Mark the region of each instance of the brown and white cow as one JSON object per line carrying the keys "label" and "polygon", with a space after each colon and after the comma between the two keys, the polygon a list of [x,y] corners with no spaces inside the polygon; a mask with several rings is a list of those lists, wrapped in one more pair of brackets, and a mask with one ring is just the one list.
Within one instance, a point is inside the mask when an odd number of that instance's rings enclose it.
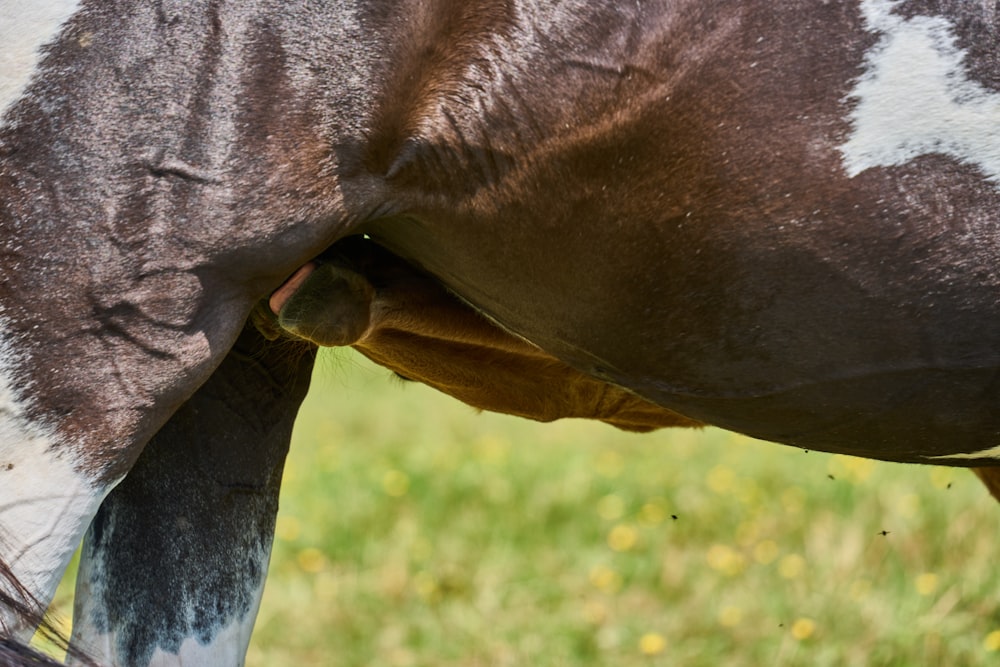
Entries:
{"label": "brown and white cow", "polygon": [[[336,260],[361,294],[320,284],[320,305],[353,312],[389,301],[420,304],[378,323],[406,322],[413,345],[361,326],[358,344],[390,366],[433,383],[469,361],[441,313],[453,313],[489,342],[484,349],[523,360],[523,374],[501,365],[493,380],[556,388],[544,418],[563,410],[644,425],[661,418],[711,424],[791,445],[910,463],[992,467],[1000,461],[1000,231],[1000,44],[996,4],[982,0],[566,0],[329,0],[0,0],[0,526],[2,659],[15,664],[34,622],[88,524],[73,641],[101,663],[117,665],[240,665],[262,585],[287,426],[307,382],[311,348],[288,364],[244,323],[253,307],[309,262],[348,237],[364,237],[389,253],[402,281],[379,296],[364,250]],[[495,390],[471,397],[460,381],[463,399],[522,412]],[[294,283],[275,305],[297,301]],[[602,391],[624,402],[608,412]],[[157,602],[165,581],[174,593]]]}

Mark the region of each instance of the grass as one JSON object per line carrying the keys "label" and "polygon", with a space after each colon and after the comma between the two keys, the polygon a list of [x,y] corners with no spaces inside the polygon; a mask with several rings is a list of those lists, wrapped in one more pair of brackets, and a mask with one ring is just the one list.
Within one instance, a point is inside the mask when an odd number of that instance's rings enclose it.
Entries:
{"label": "grass", "polygon": [[545,425],[476,412],[421,386],[401,384],[353,355],[325,356],[299,420],[288,467],[270,576],[247,665],[289,665],[418,667],[429,666],[657,666],[987,665],[1000,660],[1000,576],[994,567],[1000,509],[968,471],[887,464],[795,450],[712,430],[630,435],[599,424],[571,421]]}

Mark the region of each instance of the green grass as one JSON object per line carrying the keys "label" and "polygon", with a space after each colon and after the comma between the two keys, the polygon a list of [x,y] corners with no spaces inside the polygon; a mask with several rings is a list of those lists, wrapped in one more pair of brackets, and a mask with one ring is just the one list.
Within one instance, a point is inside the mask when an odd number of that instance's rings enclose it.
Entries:
{"label": "green grass", "polygon": [[877,463],[780,447],[712,430],[629,435],[601,425],[572,420],[546,425],[476,412],[419,385],[404,385],[352,355],[322,357],[311,396],[300,417],[288,467],[270,576],[248,661],[251,667],[282,665],[365,666],[654,666],[987,665],[1000,661],[1000,576],[994,567],[1000,509],[968,471]]}

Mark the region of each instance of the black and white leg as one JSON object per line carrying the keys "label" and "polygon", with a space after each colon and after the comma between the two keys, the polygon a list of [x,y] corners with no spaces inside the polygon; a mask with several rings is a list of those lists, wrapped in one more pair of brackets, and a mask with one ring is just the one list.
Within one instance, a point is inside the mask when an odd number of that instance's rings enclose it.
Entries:
{"label": "black and white leg", "polygon": [[73,644],[108,666],[234,667],[242,665],[259,604],[270,555],[282,471],[294,419],[308,388],[315,349],[296,343],[266,341],[249,327],[220,367],[147,446],[126,479],[105,499],[85,538],[77,587]]}

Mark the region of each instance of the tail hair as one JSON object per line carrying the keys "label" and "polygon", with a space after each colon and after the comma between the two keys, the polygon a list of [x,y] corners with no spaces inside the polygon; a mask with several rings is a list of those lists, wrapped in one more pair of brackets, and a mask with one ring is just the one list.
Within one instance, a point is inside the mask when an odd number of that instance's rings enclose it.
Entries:
{"label": "tail hair", "polygon": [[[70,641],[51,621],[46,615],[44,607],[37,599],[17,578],[7,563],[0,559],[0,610],[8,611],[25,626],[37,628],[39,633],[47,640],[86,667],[100,667],[82,651],[70,645]],[[63,663],[15,637],[12,628],[4,627],[0,624],[0,667],[65,667]]]}
{"label": "tail hair", "polygon": [[15,639],[7,637],[0,637],[0,667],[65,667],[64,664],[28,645]]}

